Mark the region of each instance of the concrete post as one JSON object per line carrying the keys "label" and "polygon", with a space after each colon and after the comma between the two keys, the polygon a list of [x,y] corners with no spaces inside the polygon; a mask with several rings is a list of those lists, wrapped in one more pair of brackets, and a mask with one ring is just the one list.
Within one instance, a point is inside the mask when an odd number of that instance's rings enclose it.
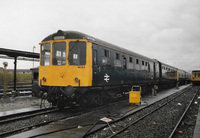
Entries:
{"label": "concrete post", "polygon": [[153,98],[155,93],[154,92],[154,88],[152,88],[152,96]]}
{"label": "concrete post", "polygon": [[179,81],[177,81],[176,85],[176,89],[179,89]]}
{"label": "concrete post", "polygon": [[158,96],[157,95],[158,86],[156,85],[154,85],[154,96]]}
{"label": "concrete post", "polygon": [[7,83],[6,85],[7,82],[7,78],[6,80],[7,76],[6,73],[6,69],[8,65],[8,63],[7,62],[3,62],[4,68],[4,95],[6,98],[7,94],[6,96]]}
{"label": "concrete post", "polygon": [[15,57],[14,60],[15,60],[14,63],[14,91],[16,91],[16,74],[17,62],[17,57]]}

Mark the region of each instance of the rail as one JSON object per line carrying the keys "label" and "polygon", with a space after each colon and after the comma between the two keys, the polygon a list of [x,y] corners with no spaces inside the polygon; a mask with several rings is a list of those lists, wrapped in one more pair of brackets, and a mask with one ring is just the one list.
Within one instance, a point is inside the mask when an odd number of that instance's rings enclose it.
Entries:
{"label": "rail", "polygon": [[[16,84],[16,91],[27,91],[32,90],[32,83],[30,82],[20,82]],[[6,92],[12,92],[14,89],[14,83],[9,83],[7,84],[7,88]],[[0,85],[0,94],[1,96],[4,92],[4,87],[3,89],[4,85]]]}
{"label": "rail", "polygon": [[199,88],[194,96],[190,102],[186,109],[177,123],[169,137],[170,138],[172,138],[174,136],[175,132],[180,124],[184,117],[188,111],[188,110],[191,106],[191,105],[193,102],[195,98],[200,90],[200,88]]}
{"label": "rail", "polygon": [[[124,120],[124,119],[129,117],[135,114],[140,114],[141,111],[146,111],[144,112],[148,111],[148,113],[147,115],[146,113],[142,115],[142,118],[141,116],[136,118],[135,121],[125,127],[123,126],[124,128],[119,130],[113,134],[109,136],[112,137],[113,137],[117,135],[125,130],[131,126],[135,124],[141,120],[146,117],[150,114],[161,108],[160,106],[163,105],[163,106],[168,104],[169,101],[171,101],[182,94],[192,88],[190,87],[188,87],[183,90],[177,93],[175,93],[171,95],[159,100],[140,109],[133,113],[127,115],[125,114],[118,119],[114,120],[108,124],[113,125],[116,123]],[[99,127],[99,128],[95,130],[90,132],[90,131],[86,133],[86,134],[82,136],[84,137],[83,138],[90,136],[88,137],[96,136],[95,133],[97,133],[99,131],[104,129],[107,125],[103,125],[105,126]],[[157,108],[153,108],[156,110],[151,111],[153,110],[147,111],[152,107],[150,106],[154,106]],[[106,133],[105,131],[104,133]]]}
{"label": "rail", "polygon": [[[113,134],[114,135],[109,136],[109,138],[111,138],[119,134],[131,126],[137,123],[151,114],[155,112],[160,109],[166,105],[170,102],[177,98],[178,97],[186,92],[187,91],[184,91],[180,93],[172,98],[161,105],[155,109],[148,113],[139,118],[130,124],[118,131]],[[124,118],[126,118],[125,116]]]}
{"label": "rail", "polygon": [[[7,123],[17,122],[18,120],[18,122],[22,120],[26,119],[40,115],[56,112],[59,110],[57,109],[49,108],[51,109],[42,109],[28,112],[16,114],[13,114],[8,116],[0,117],[0,121],[1,125],[5,125]],[[16,129],[8,131],[3,132],[1,133],[0,131],[0,137],[5,137],[13,134],[20,131],[27,129],[31,129],[32,127],[44,125],[50,123],[54,121],[46,121],[48,122],[44,122],[37,124],[32,124],[29,126],[21,126],[23,127],[18,126]]]}

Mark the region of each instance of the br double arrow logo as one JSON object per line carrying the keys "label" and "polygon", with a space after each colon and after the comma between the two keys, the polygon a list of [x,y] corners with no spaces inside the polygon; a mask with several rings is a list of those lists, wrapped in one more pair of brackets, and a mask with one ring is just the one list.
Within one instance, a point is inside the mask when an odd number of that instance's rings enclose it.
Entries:
{"label": "br double arrow logo", "polygon": [[107,74],[104,75],[104,79],[107,83],[110,79],[108,78],[111,77]]}

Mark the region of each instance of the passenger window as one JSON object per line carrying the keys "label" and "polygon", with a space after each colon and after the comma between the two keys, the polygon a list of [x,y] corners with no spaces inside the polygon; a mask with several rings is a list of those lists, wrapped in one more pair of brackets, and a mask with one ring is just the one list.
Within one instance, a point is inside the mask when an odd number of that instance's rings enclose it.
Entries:
{"label": "passenger window", "polygon": [[104,50],[104,57],[105,57],[109,58],[110,56],[110,52],[108,50]]}
{"label": "passenger window", "polygon": [[121,60],[121,58],[119,53],[115,53],[114,62],[114,67],[117,67],[121,68],[122,66],[120,58]]}
{"label": "passenger window", "polygon": [[142,65],[144,65],[144,61],[142,61]]}
{"label": "passenger window", "polygon": [[133,58],[131,57],[129,57],[129,62],[127,64],[127,69],[132,70],[134,69],[133,60]]}
{"label": "passenger window", "polygon": [[129,62],[132,63],[132,57],[129,57]]}
{"label": "passenger window", "polygon": [[109,65],[110,66],[111,65],[110,56],[110,52],[107,50],[103,50],[102,64],[102,65],[106,66]]}
{"label": "passenger window", "polygon": [[71,41],[69,44],[69,64],[72,65],[85,65],[86,63],[86,42],[76,41]]}
{"label": "passenger window", "polygon": [[118,60],[122,59],[120,58],[120,54],[118,53],[115,54],[115,59]]}
{"label": "passenger window", "polygon": [[136,64],[139,64],[139,59],[136,59]]}

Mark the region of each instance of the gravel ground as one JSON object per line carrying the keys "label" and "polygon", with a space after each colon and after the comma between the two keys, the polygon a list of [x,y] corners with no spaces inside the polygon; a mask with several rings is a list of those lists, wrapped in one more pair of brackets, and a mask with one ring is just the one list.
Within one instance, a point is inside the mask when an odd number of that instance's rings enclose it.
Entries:
{"label": "gravel ground", "polygon": [[188,111],[183,119],[180,124],[176,131],[174,136],[172,137],[175,138],[192,138],[193,136],[194,131],[196,123],[196,121],[197,117],[200,104],[200,93],[198,93],[198,94]]}
{"label": "gravel ground", "polygon": [[123,133],[122,133],[116,137],[134,137],[139,138],[146,137],[150,138],[169,137],[170,134],[173,129],[173,128],[179,119],[179,118],[186,107],[187,104],[184,104],[184,99],[188,98],[187,97],[185,94],[184,96],[177,99],[167,105],[156,112],[155,112],[147,117],[143,120],[139,122],[134,126],[132,126]]}
{"label": "gravel ground", "polygon": [[[150,137],[156,137],[159,135],[154,135],[160,132],[160,128],[164,128],[167,132],[168,126],[171,122],[175,122],[176,118],[176,114],[175,116],[174,113],[177,114],[177,110],[181,109],[179,105],[177,105],[178,102],[174,102],[176,103],[177,107],[170,107],[167,109],[162,110],[164,111],[159,111],[161,115],[155,114],[148,118],[148,122],[146,121],[143,122],[143,127],[138,126],[132,127],[129,129],[125,131],[118,137],[145,137],[143,136]],[[0,101],[0,112],[5,111],[9,111],[9,110],[25,108],[32,107],[39,107],[40,105],[40,98],[36,98],[31,96],[20,96],[18,97],[13,97],[1,98]],[[0,126],[0,133],[11,130],[19,126],[23,126],[31,124],[36,124],[40,122],[49,121],[49,120],[57,118],[58,116],[64,116],[64,114],[53,114],[51,115],[42,115],[38,117],[25,120],[20,123],[22,124],[16,123],[12,123],[7,126]],[[111,129],[107,128],[103,130],[104,135],[100,134],[95,135],[99,137],[104,137],[106,133],[106,131],[110,134],[110,130]],[[168,123],[166,122],[162,124],[158,122],[161,121],[166,121],[165,117],[171,116],[171,118]],[[192,121],[186,121],[182,123],[183,126],[187,125],[191,125],[191,122]],[[148,127],[146,126],[150,126],[151,129],[146,132],[143,131]],[[129,122],[136,119],[128,117],[127,120]],[[183,128],[178,129],[184,132],[188,129],[186,126],[185,131],[184,128]],[[111,126],[116,131],[117,124]],[[191,115],[189,115],[190,119],[193,114],[196,114],[192,111]],[[191,134],[188,134],[187,137],[190,137]],[[182,135],[177,137],[183,137],[183,133]],[[139,114],[136,116],[140,116],[140,113],[136,113]],[[193,105],[197,106],[197,103]],[[199,108],[195,107],[193,108],[197,109]],[[191,132],[193,132],[192,129],[191,127]],[[195,122],[194,119],[192,122]],[[186,96],[184,100],[186,100]],[[146,111],[144,110],[144,112],[148,112]],[[197,102],[200,103],[200,101]],[[182,105],[181,108],[183,107]],[[195,123],[193,126],[194,127]]]}
{"label": "gravel ground", "polygon": [[[116,137],[130,137],[137,138],[142,137],[140,138],[146,137],[150,138],[161,137],[168,137],[173,128],[177,121],[178,121],[179,117],[185,109],[189,102],[185,100],[189,98],[190,97],[192,97],[191,90],[187,92],[187,93],[168,104],[165,107],[150,115],[143,120],[137,123],[136,125],[132,126]],[[124,126],[137,119],[139,113],[136,114],[132,116],[130,116],[123,121],[120,121],[116,123],[111,125],[112,128],[115,132]],[[105,128],[105,129],[101,131],[89,136],[90,137],[107,137],[112,134],[109,128]],[[182,135],[182,137],[192,137],[191,133],[187,135]],[[155,107],[156,106],[152,107],[151,108],[152,111]],[[148,110],[148,108],[141,112],[146,112],[145,110]]]}
{"label": "gravel ground", "polygon": [[16,109],[19,109],[33,107],[39,107],[40,105],[41,99],[39,98],[33,97],[30,95],[31,96],[26,96],[10,97],[2,97],[0,100],[0,112],[8,111]]}
{"label": "gravel ground", "polygon": [[[36,125],[42,123],[48,122],[50,121],[54,121],[61,118],[67,118],[71,116],[73,116],[83,110],[78,108],[77,109],[63,110],[52,113],[40,115],[32,117],[18,121],[15,121],[3,124],[0,125],[0,135],[6,132],[12,131],[20,128],[25,128],[31,126],[29,125],[34,126],[31,128],[36,128],[35,124]],[[30,107],[40,106],[40,99],[29,96],[25,97],[21,97],[11,98],[8,97],[3,99],[0,99],[2,104],[1,109],[5,111],[6,111],[10,110],[19,108],[18,109]],[[84,117],[83,116],[84,119],[78,120],[78,121],[76,120],[70,123],[69,126],[73,124],[79,123],[83,124],[80,121],[85,122]],[[98,112],[97,110],[96,112]],[[27,130],[26,128],[25,130]]]}
{"label": "gravel ground", "polygon": [[36,128],[36,126],[34,126],[42,123],[45,123],[51,121],[57,120],[57,119],[65,117],[70,116],[69,112],[68,114],[63,112],[55,112],[53,113],[48,113],[40,115],[39,115],[25,119],[19,121],[15,121],[4,124],[4,123],[0,125],[0,136],[3,133],[11,131],[22,128],[24,128],[26,129],[24,130],[29,130],[27,129],[26,128],[29,128],[31,125],[34,128]]}

